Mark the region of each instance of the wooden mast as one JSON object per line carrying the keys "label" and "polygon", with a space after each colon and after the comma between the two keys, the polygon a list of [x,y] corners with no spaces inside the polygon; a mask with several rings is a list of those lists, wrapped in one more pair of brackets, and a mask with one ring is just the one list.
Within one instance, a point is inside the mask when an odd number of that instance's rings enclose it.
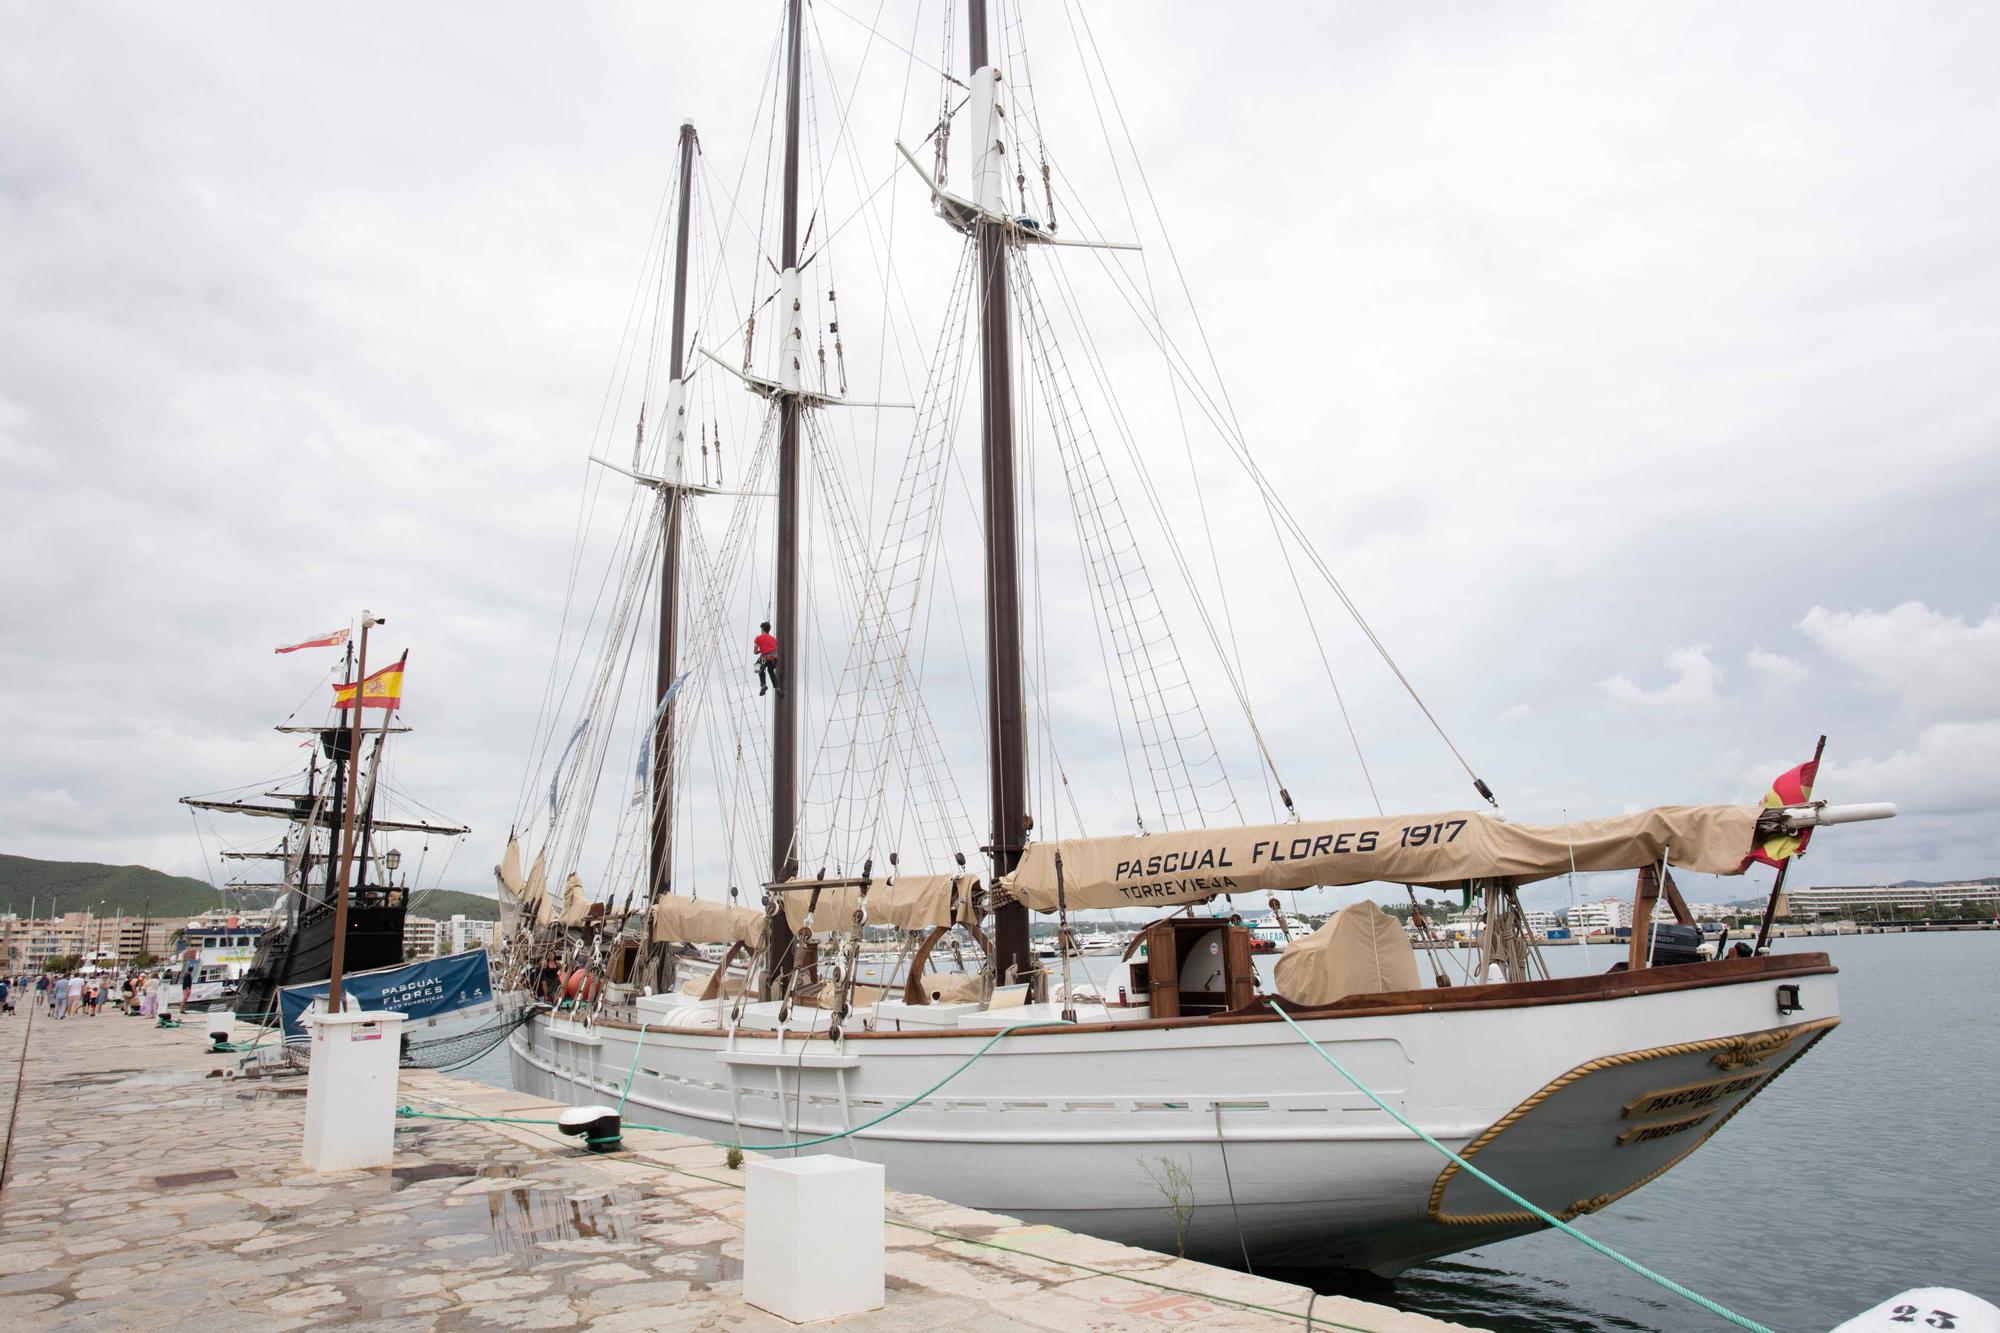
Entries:
{"label": "wooden mast", "polygon": [[357,667],[353,676],[354,690],[349,720],[346,783],[348,798],[343,804],[341,850],[334,908],[333,934],[327,1006],[329,1013],[342,1013],[342,987],[349,901],[349,885],[355,849],[355,795],[358,791],[358,765],[362,725],[363,702],[367,672],[367,644],[371,627],[385,621],[364,610],[362,617]]}
{"label": "wooden mast", "polygon": [[[981,416],[982,474],[986,547],[986,594],[991,855],[995,880],[1014,871],[1028,833],[1025,715],[1020,620],[1012,386],[1007,223],[988,214],[976,222],[981,294],[982,411]],[[1034,970],[1025,905],[1009,902],[996,908],[994,948],[997,981],[1026,977]],[[968,0],[969,65],[975,77],[990,64],[986,0]],[[994,145],[975,143],[974,154],[984,154]]]}
{"label": "wooden mast", "polygon": [[[804,675],[803,622],[799,614],[798,557],[802,319],[798,267],[798,226],[803,0],[788,0],[780,292],[775,313],[779,329],[778,401],[780,417],[775,599],[772,622],[780,657],[772,727],[771,828],[772,883],[783,883],[797,876],[797,769],[798,701]],[[767,995],[783,993],[792,967],[792,933],[782,908],[771,919],[768,941]]]}
{"label": "wooden mast", "polygon": [[[649,902],[672,889],[674,790],[674,722],[671,709],[662,706],[678,671],[678,598],[681,513],[684,479],[685,326],[693,170],[696,140],[693,122],[683,122],[679,134],[679,194],[666,420],[667,439],[662,459],[661,495],[663,522],[659,594],[654,733],[652,739],[652,791]],[[650,912],[646,931],[650,939]]]}

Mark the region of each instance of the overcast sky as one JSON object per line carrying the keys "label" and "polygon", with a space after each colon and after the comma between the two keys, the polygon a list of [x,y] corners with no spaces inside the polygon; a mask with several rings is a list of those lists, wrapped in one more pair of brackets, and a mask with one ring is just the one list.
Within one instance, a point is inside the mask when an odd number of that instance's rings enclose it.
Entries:
{"label": "overcast sky", "polygon": [[[1169,291],[1179,262],[1203,321],[1178,304],[1168,324],[1205,367],[1204,335],[1252,449],[1509,816],[1538,822],[1679,801],[1749,800],[1829,734],[1820,796],[1899,802],[1901,820],[1826,833],[1797,871],[1805,884],[2000,874],[2000,81],[2000,18],[1988,5],[1091,5],[1096,56],[1063,3],[1024,6],[1041,125],[1076,198],[1057,198],[1068,229],[1143,232],[1147,278]],[[778,15],[776,2],[607,6],[0,5],[0,851],[211,873],[179,796],[279,775],[297,754],[269,725],[322,712],[324,656],[273,657],[271,647],[380,610],[385,648],[412,651],[400,785],[476,829],[442,882],[481,891],[520,798],[592,447],[631,430],[601,413],[684,114],[698,117],[718,192],[765,143],[749,127]],[[1212,434],[1193,437],[1258,715],[1308,815],[1366,814],[1372,807],[1281,565],[1243,536],[1266,520]],[[907,178],[837,240],[854,376],[903,397],[937,327],[955,249]],[[875,0],[815,8],[823,67],[853,101],[852,144],[828,153],[829,196],[894,176],[893,134],[922,139],[936,113],[937,77],[869,35]],[[1463,772],[1321,595],[1314,607],[1386,806],[1460,809],[1475,801]],[[1130,319],[1102,336],[1140,442],[1185,516],[1194,493],[1159,356]],[[900,273],[887,351],[873,235],[895,217],[899,246],[929,247]],[[936,62],[940,7],[893,0],[879,29]],[[1077,771],[1116,787],[1122,762],[1080,712],[1062,744]],[[1064,257],[1080,294],[1125,315],[1094,258]],[[1688,886],[1695,898],[1761,894],[1762,872]],[[1095,103],[1084,75],[1100,60],[1119,102]],[[985,831],[978,757],[960,779]],[[1053,575],[1043,600],[1073,608],[1080,594]]]}

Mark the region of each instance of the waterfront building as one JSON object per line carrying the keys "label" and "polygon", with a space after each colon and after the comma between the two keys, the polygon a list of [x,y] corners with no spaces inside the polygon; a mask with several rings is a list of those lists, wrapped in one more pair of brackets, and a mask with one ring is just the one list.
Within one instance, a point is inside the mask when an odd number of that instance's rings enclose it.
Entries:
{"label": "waterfront building", "polygon": [[59,956],[91,957],[107,964],[129,961],[144,953],[163,959],[173,951],[172,934],[181,924],[174,918],[119,917],[99,916],[85,912],[70,912],[57,917],[21,918],[17,913],[0,917],[0,955],[9,971],[32,971],[41,969],[49,958]]}
{"label": "waterfront building", "polygon": [[1790,889],[1781,896],[1778,911],[1780,916],[1852,916],[1877,912],[1924,915],[1931,914],[1952,914],[1963,906],[1975,906],[2000,914],[2000,885],[1982,882],[1922,886],[1832,886]]}
{"label": "waterfront building", "polygon": [[1633,905],[1629,899],[1608,897],[1601,900],[1581,904],[1571,909],[1567,915],[1568,921],[1572,928],[1583,933],[1611,933],[1618,929],[1629,929],[1632,924]]}
{"label": "waterfront building", "polygon": [[464,914],[454,914],[448,920],[437,922],[438,938],[438,952],[443,953],[458,953],[484,945],[491,930],[491,923],[467,918]]}
{"label": "waterfront building", "polygon": [[404,951],[407,958],[426,958],[439,955],[440,933],[437,920],[406,914],[404,932]]}

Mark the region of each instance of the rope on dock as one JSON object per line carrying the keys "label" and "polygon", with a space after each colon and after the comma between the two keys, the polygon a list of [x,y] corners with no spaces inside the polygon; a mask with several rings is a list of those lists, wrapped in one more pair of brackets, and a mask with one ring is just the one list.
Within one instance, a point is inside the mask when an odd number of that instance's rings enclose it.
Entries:
{"label": "rope on dock", "polygon": [[1334,1070],[1384,1112],[1471,1175],[1548,1224],[1640,1276],[1730,1322],[1755,1333],[1773,1333],[1767,1327],[1737,1313],[1651,1269],[1586,1234],[1506,1186],[1440,1142],[1388,1104],[1297,1024],[1278,1004],[1269,1007]]}
{"label": "rope on dock", "polygon": [[[987,1249],[1175,1295],[1191,1297],[1222,1306],[1263,1314],[1291,1321],[1302,1321],[1308,1333],[1316,1329],[1338,1330],[1342,1333],[1381,1333],[1375,1329],[1315,1316],[1314,1308],[1319,1293],[1310,1290],[1305,1310],[1290,1310],[1154,1280],[1128,1272],[1102,1268],[1065,1258],[1059,1258],[995,1241],[956,1233],[893,1217],[885,1217],[886,1225],[949,1242]],[[634,1154],[618,1159],[622,1162],[741,1191],[747,1187],[738,1180],[720,1178],[671,1163],[653,1161]],[[403,1106],[397,1113],[440,1119],[528,1125],[556,1125],[555,1121],[483,1116],[430,1115]],[[702,1146],[731,1147],[658,1127],[628,1126],[635,1129],[653,1128]],[[568,1147],[567,1142],[534,1130],[527,1131]],[[1047,1024],[1024,1024],[1020,1027],[1043,1026]]]}
{"label": "rope on dock", "polygon": [[[838,1132],[789,1142],[758,1144],[715,1141],[719,1147],[762,1152],[788,1151],[829,1143],[855,1135],[919,1105],[961,1075],[1004,1038],[1023,1029],[1064,1025],[1062,1020],[1045,1020],[1013,1025],[997,1032],[958,1067],[916,1096],[860,1124]],[[398,1118],[417,1118],[510,1124],[555,1126],[559,1122],[549,1119],[496,1117],[419,1111],[404,1104],[396,1112]],[[624,1128],[677,1134],[681,1132],[668,1127],[627,1122]],[[635,1049],[633,1064],[619,1103],[621,1113],[637,1066],[639,1051]],[[644,1030],[642,1026],[639,1045],[643,1044]]]}

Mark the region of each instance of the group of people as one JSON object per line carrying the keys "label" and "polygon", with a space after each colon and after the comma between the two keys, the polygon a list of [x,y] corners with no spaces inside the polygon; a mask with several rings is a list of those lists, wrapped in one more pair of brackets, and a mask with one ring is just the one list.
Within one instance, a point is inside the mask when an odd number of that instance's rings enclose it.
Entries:
{"label": "group of people", "polygon": [[133,1016],[154,1017],[171,999],[166,990],[173,980],[163,974],[134,971],[117,978],[106,972],[87,974],[79,972],[62,975],[43,973],[33,978],[0,976],[0,1014],[14,1015],[21,1000],[32,991],[34,1003],[44,1005],[53,1019],[100,1015],[107,1006]]}

